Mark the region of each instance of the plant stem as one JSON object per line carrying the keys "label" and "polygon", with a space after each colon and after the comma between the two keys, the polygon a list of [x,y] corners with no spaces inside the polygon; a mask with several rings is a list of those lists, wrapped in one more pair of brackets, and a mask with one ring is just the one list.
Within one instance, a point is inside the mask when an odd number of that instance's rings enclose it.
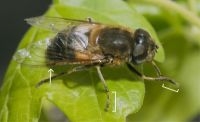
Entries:
{"label": "plant stem", "polygon": [[197,6],[197,1],[195,0],[188,0],[189,9],[194,13],[197,15],[198,11],[197,10],[196,4]]}
{"label": "plant stem", "polygon": [[197,25],[200,29],[200,18],[197,16],[192,12],[182,6],[181,6],[174,2],[169,0],[142,0],[143,2],[147,2],[151,4],[158,5],[156,6],[164,7],[165,9],[179,13],[184,19],[191,23]]}

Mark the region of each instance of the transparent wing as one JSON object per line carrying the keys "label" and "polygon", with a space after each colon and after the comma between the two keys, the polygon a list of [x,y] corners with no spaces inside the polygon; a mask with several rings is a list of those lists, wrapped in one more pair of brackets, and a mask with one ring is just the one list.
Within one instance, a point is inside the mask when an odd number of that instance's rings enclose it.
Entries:
{"label": "transparent wing", "polygon": [[[95,56],[97,59],[91,58],[91,57],[96,54],[91,54],[91,52],[87,50],[83,51],[73,50],[74,49],[70,50],[68,49],[69,52],[65,54],[62,54],[62,53],[58,51],[58,49],[50,46],[48,45],[52,45],[53,41],[49,39],[44,40],[40,41],[39,41],[29,45],[27,48],[20,49],[14,54],[13,59],[14,60],[19,63],[24,65],[33,66],[54,66],[72,64],[89,64],[94,60],[100,61],[99,60],[99,59],[103,57],[101,56],[100,55],[98,60],[98,58],[99,57]],[[63,46],[62,43],[57,42],[55,45],[58,47]],[[51,55],[51,59],[47,58],[46,53],[48,47],[48,54]],[[71,51],[73,51],[73,54],[77,54],[76,55],[74,58],[71,54],[72,54]]]}
{"label": "transparent wing", "polygon": [[[38,41],[27,46],[27,48],[20,49],[14,54],[13,59],[19,63],[28,65],[37,66],[44,66],[49,65],[51,66],[56,65],[75,64],[80,64],[82,60],[82,62],[86,62],[86,61],[90,62],[91,59],[88,58],[89,53],[76,51],[74,52],[82,56],[76,57],[75,58],[77,59],[73,59],[69,60],[69,56],[67,55],[62,55],[55,49],[57,48],[49,48],[49,45],[54,42],[50,39],[47,38],[46,40]],[[80,20],[76,20],[60,18],[52,17],[46,17],[42,16],[40,17],[35,17],[26,19],[27,22],[31,25],[36,26],[40,28],[49,29],[53,31],[60,32],[60,31],[69,27],[84,23],[92,23],[91,20],[86,21]],[[49,51],[47,52],[54,56],[53,58],[57,59],[55,60],[47,60],[46,55],[46,53],[47,47]],[[79,43],[81,43],[79,38],[75,38],[74,40],[74,44],[80,45]],[[56,44],[60,49],[61,44],[57,42]],[[73,47],[72,45],[72,47],[69,45],[72,49]],[[77,49],[77,46],[75,45],[73,46],[76,46]]]}
{"label": "transparent wing", "polygon": [[[14,54],[13,59],[14,60],[20,64],[31,66],[49,66],[62,65],[69,64],[68,57],[64,55],[62,55],[56,50],[58,49],[53,48],[49,48],[49,45],[54,42],[52,40],[47,38],[46,40],[37,41],[37,42],[31,44],[25,48],[20,49]],[[48,49],[48,53],[49,53],[55,57],[52,57],[56,60],[48,60],[46,55],[47,47]]]}
{"label": "transparent wing", "polygon": [[[65,18],[51,17],[40,16],[38,17],[34,17],[25,19],[26,22],[31,25],[34,26],[44,29],[50,30],[56,32],[58,32],[71,26],[78,25],[84,23],[92,23],[90,24],[95,23],[90,20],[92,19],[88,19],[88,21],[84,20],[78,20]],[[100,23],[96,23],[94,24],[98,24]]]}
{"label": "transparent wing", "polygon": [[29,45],[27,48],[20,49],[14,54],[13,59],[19,63],[22,64],[36,66],[46,66],[45,53],[45,52],[47,48],[49,44],[50,46],[51,41],[48,39],[40,41],[39,41]]}

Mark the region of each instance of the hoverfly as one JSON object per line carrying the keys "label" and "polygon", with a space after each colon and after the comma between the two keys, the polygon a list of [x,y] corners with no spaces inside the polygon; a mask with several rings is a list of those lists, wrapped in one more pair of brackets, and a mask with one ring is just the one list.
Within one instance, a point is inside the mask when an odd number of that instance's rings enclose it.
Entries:
{"label": "hoverfly", "polygon": [[[37,65],[44,64],[47,66],[70,65],[76,65],[74,68],[68,71],[52,76],[52,79],[57,78],[58,76],[70,74],[74,72],[81,71],[85,70],[92,67],[96,67],[99,77],[103,84],[107,97],[106,105],[105,109],[107,110],[109,107],[109,102],[110,98],[109,93],[109,88],[108,88],[101,72],[100,68],[109,65],[119,65],[125,63],[129,69],[141,78],[145,80],[154,81],[166,81],[176,85],[178,84],[175,81],[167,77],[161,75],[160,71],[156,64],[154,63],[153,59],[158,47],[153,40],[149,33],[145,30],[140,28],[133,30],[120,26],[115,26],[94,22],[90,18],[87,20],[77,20],[64,18],[48,17],[40,16],[42,17],[35,17],[26,19],[27,23],[33,26],[36,26],[40,28],[49,29],[57,33],[54,37],[45,41],[39,41],[25,49],[18,50],[14,57],[15,60],[23,64],[33,65]],[[135,65],[143,64],[144,62],[148,62],[152,64],[154,68],[158,75],[157,77],[150,77],[143,74],[136,70]],[[36,84],[37,87],[44,83],[49,81],[49,79],[44,79]],[[39,53],[40,48],[44,50],[43,54]],[[40,61],[40,57],[43,57],[43,62]],[[37,59],[37,61],[34,60]]]}

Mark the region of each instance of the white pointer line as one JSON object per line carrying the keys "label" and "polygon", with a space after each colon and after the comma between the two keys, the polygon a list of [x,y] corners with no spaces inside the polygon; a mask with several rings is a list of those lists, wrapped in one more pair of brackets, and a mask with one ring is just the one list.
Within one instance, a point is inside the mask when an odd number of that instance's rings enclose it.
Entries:
{"label": "white pointer line", "polygon": [[117,103],[116,96],[116,91],[112,91],[112,94],[114,94],[114,110],[113,108],[112,112],[116,112],[116,107]]}
{"label": "white pointer line", "polygon": [[50,74],[50,79],[49,77],[50,81],[50,85],[51,83],[52,72],[55,72],[51,69],[48,70],[48,71]]}

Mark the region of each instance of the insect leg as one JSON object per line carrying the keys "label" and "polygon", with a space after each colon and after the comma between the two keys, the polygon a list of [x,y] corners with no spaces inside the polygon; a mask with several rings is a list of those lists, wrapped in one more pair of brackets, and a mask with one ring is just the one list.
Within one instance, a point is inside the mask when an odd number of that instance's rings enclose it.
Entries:
{"label": "insect leg", "polygon": [[[60,76],[64,75],[68,75],[74,72],[86,70],[87,69],[94,66],[101,65],[108,63],[110,63],[112,60],[112,58],[108,57],[110,58],[107,58],[99,60],[94,60],[89,63],[87,64],[89,65],[83,65],[75,67],[72,69],[66,72],[62,72],[51,77],[51,79],[54,79]],[[43,84],[44,83],[45,83],[49,82],[50,78],[47,78],[43,80],[36,84],[36,88]]]}
{"label": "insect leg", "polygon": [[88,23],[92,23],[92,18],[88,17],[87,18]]}
{"label": "insect leg", "polygon": [[[88,68],[96,66],[96,67],[99,77],[103,84],[106,94],[107,98],[106,102],[105,111],[108,111],[110,104],[110,92],[106,83],[100,70],[100,66],[103,66],[104,64],[111,63],[113,59],[113,58],[109,56],[109,57],[103,59],[92,61],[90,64],[86,65],[79,66],[75,67],[71,70],[70,70],[67,72],[63,72],[59,74],[52,76],[51,79],[54,79],[60,76],[65,75],[71,74],[71,73],[79,71],[87,70]],[[46,78],[48,79],[45,79],[36,84],[36,87],[38,87],[44,83],[45,83],[49,82],[50,78]]]}
{"label": "insect leg", "polygon": [[136,68],[131,65],[132,64],[127,63],[128,68],[133,72],[140,77],[145,80],[154,81],[166,81],[175,85],[178,86],[178,85],[174,80],[169,78],[169,77],[162,76],[160,72],[160,71],[156,65],[153,65],[157,67],[155,68],[157,72],[158,69],[157,75],[158,73],[158,77],[152,77],[146,76],[135,69]]}
{"label": "insect leg", "polygon": [[[79,66],[75,67],[72,69],[66,72],[62,72],[51,77],[51,79],[54,79],[63,75],[68,75],[74,72],[81,71],[85,70],[89,68],[89,65],[82,65],[84,66]],[[36,84],[36,88],[37,88],[43,84],[49,82],[50,78],[47,78],[43,80]]]}
{"label": "insect leg", "polygon": [[158,76],[161,76],[161,72],[157,65],[156,66],[155,62],[152,61],[151,63],[153,66]]}
{"label": "insect leg", "polygon": [[[49,82],[50,78],[45,78],[47,79],[44,79],[37,83],[35,86],[37,88],[43,84]],[[68,72],[63,72],[58,74],[57,74],[51,77],[51,79],[54,79],[67,73]]]}
{"label": "insect leg", "polygon": [[106,92],[106,96],[107,96],[105,108],[105,109],[103,110],[108,111],[110,104],[110,92],[107,85],[105,80],[101,72],[100,67],[101,66],[96,66],[96,67],[99,77],[103,84],[105,92]]}
{"label": "insect leg", "polygon": [[[150,62],[153,66],[156,72],[159,77],[162,76],[163,77],[160,70],[154,61],[153,61],[151,62]],[[164,82],[162,86],[162,87],[166,89],[170,90],[174,92],[178,92],[179,90],[179,89],[176,90],[169,87],[165,86]],[[173,81],[178,89],[179,85],[179,84],[174,81],[171,79],[171,81]],[[168,79],[170,79],[169,77]]]}

